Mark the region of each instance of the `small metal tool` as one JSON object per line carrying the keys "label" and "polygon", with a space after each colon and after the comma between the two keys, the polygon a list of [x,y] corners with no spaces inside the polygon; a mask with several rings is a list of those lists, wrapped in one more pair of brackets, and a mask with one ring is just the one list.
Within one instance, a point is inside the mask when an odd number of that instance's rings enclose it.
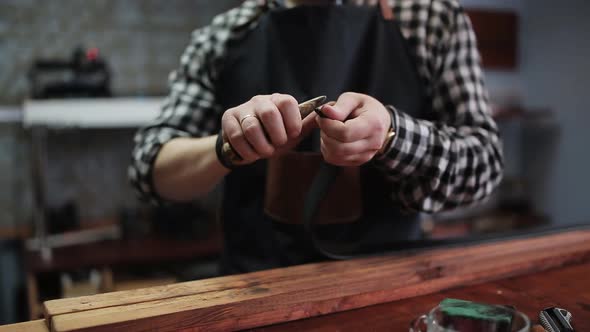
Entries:
{"label": "small metal tool", "polygon": [[555,307],[551,307],[545,309],[540,312],[539,318],[543,327],[549,332],[575,332],[571,324],[572,317],[571,313],[564,309],[559,308]]}
{"label": "small metal tool", "polygon": [[[311,112],[318,111],[320,106],[323,105],[324,101],[326,100],[326,96],[320,96],[301,103],[298,105],[302,120],[303,119],[308,116]],[[243,158],[238,154],[235,151],[228,141],[227,143],[225,136],[223,137],[224,141],[221,151],[225,158],[233,164],[238,165],[243,162]]]}
{"label": "small metal tool", "polygon": [[299,104],[298,106],[300,111],[301,117],[303,119],[313,111],[317,111],[324,102],[326,100],[326,96],[321,96],[314,98]]}

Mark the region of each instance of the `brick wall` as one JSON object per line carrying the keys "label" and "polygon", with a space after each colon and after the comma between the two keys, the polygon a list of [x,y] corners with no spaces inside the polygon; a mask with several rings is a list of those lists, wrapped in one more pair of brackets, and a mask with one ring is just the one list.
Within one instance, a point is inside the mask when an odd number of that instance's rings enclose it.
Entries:
{"label": "brick wall", "polygon": [[[112,74],[112,90],[115,95],[137,96],[166,94],[168,73],[177,66],[180,55],[189,40],[191,31],[208,23],[214,15],[239,4],[238,0],[0,0],[0,106],[10,104],[12,108],[19,107],[28,94],[27,71],[35,58],[68,58],[75,46],[98,47],[109,63]],[[127,182],[126,169],[130,156],[132,130],[108,130],[104,131],[85,131],[51,132],[48,138],[47,196],[49,205],[58,206],[68,201],[75,201],[82,217],[89,218],[115,215],[120,208],[137,204]],[[31,188],[28,135],[19,123],[0,123],[0,227],[10,227],[31,221]],[[11,251],[2,246],[0,253],[0,324],[10,323],[18,321],[16,305],[20,277],[17,271],[22,264],[18,261],[16,248]]]}
{"label": "brick wall", "polygon": [[[0,98],[0,104],[21,105],[28,94],[27,71],[35,58],[68,58],[75,46],[97,47],[108,62],[112,73],[112,91],[116,96],[164,95],[167,91],[167,77],[170,71],[177,67],[181,53],[188,43],[191,31],[210,22],[213,16],[238,4],[238,0],[3,0],[0,3]],[[115,215],[120,207],[133,207],[137,202],[127,182],[126,175],[134,130],[111,130],[51,132],[48,137],[48,161],[46,184],[47,203],[54,208],[72,200],[78,205],[82,217],[89,218]],[[4,187],[0,192],[0,225],[6,226],[27,222],[31,217],[30,166],[28,162],[28,134],[16,124],[0,126],[0,183]]]}
{"label": "brick wall", "polygon": [[1,0],[0,5],[0,87],[0,104],[19,104],[28,93],[26,73],[33,60],[38,57],[69,57],[73,49],[78,45],[97,47],[108,61],[113,74],[112,88],[116,95],[152,95],[166,93],[166,76],[177,64],[181,53],[188,41],[192,30],[209,22],[213,15],[239,4],[237,0],[43,0]]}

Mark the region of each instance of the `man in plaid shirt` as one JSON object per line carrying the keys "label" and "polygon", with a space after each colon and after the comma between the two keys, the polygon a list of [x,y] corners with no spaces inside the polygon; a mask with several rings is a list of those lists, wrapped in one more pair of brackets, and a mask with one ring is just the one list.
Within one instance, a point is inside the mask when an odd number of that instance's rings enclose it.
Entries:
{"label": "man in plaid shirt", "polygon": [[[296,103],[318,95],[303,88],[283,88],[290,91],[255,89],[260,86],[275,87],[239,65],[257,58],[275,66],[277,56],[267,58],[266,53],[290,47],[282,41],[273,41],[273,32],[308,32],[307,38],[315,38],[313,31],[329,31],[335,16],[347,17],[352,25],[350,36],[367,27],[377,26],[357,44],[347,41],[353,50],[365,48],[368,35],[380,34],[384,25],[367,9],[378,1],[350,1],[340,8],[329,1],[264,1],[248,0],[238,7],[216,17],[211,24],[194,32],[190,43],[181,58],[180,67],[170,74],[170,92],[156,121],[138,132],[129,172],[132,183],[143,198],[155,203],[191,201],[207,193],[223,180],[256,176],[241,170],[282,155],[299,145],[315,128],[319,128],[318,150],[328,164],[346,167],[358,166],[381,175],[387,184],[387,192],[380,191],[392,207],[404,213],[395,215],[392,230],[379,230],[395,240],[412,238],[408,220],[416,220],[416,212],[431,213],[474,203],[487,197],[501,181],[503,168],[502,149],[496,125],[491,116],[474,34],[468,18],[456,0],[389,0],[395,22],[391,30],[381,34],[385,37],[401,35],[400,50],[406,52],[413,66],[421,95],[411,101],[385,100],[370,83],[352,92],[349,85],[334,91],[335,104],[322,107],[325,119],[313,114],[302,120]],[[277,253],[270,255],[268,251],[306,251],[292,244],[301,240],[300,230],[273,225],[248,234],[249,229],[235,230],[225,221],[226,245],[230,255],[245,251],[245,242],[266,241],[270,245],[256,245],[255,253],[240,258],[256,261],[250,264],[228,263],[228,272],[237,272],[305,262],[316,259],[304,253],[295,258]],[[233,165],[217,154],[215,148],[219,132],[243,159],[246,166]],[[332,35],[310,61],[322,61],[321,50],[334,53],[325,63],[343,61],[342,68],[350,69]],[[244,95],[227,105],[227,91],[237,90],[228,81],[237,82],[227,71],[238,71],[249,79],[239,86]],[[245,219],[230,212],[249,204],[239,198],[224,207],[226,219]],[[406,66],[386,74],[402,88],[413,74],[397,75]],[[377,58],[355,66],[355,75],[371,71]],[[355,5],[363,12],[351,22],[348,8]],[[319,11],[326,11],[326,21],[313,25]],[[249,221],[254,229],[265,222],[240,220],[240,225]],[[330,73],[323,73],[316,81],[329,82]],[[286,24],[296,14],[301,25]],[[309,67],[307,63],[295,69],[295,75]],[[249,45],[249,52],[240,52],[240,45]],[[261,210],[261,203],[251,203],[252,208]],[[380,53],[383,42],[370,54]],[[398,65],[392,61],[378,68]],[[269,81],[289,70],[277,72]],[[243,195],[248,195],[248,188],[242,187]],[[262,233],[264,238],[250,238]],[[285,58],[296,55],[281,53]],[[383,0],[381,10],[387,10]],[[375,76],[385,76],[377,70]]]}

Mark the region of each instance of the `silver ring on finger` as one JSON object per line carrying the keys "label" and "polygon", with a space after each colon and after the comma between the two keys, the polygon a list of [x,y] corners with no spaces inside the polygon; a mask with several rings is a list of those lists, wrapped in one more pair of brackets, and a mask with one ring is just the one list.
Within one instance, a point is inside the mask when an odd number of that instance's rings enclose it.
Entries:
{"label": "silver ring on finger", "polygon": [[241,118],[239,122],[241,127],[245,119],[249,118],[250,117],[258,118],[257,117],[255,114],[247,114],[245,115]]}

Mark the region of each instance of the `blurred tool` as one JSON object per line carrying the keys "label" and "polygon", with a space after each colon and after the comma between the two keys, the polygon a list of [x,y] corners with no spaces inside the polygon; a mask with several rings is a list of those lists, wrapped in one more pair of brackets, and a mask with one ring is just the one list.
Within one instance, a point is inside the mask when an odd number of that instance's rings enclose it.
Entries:
{"label": "blurred tool", "polygon": [[572,317],[571,313],[564,309],[559,308],[555,307],[551,307],[545,309],[540,312],[539,318],[543,327],[549,332],[575,332],[571,324]]}
{"label": "blurred tool", "polygon": [[32,99],[61,98],[100,97],[106,97],[111,96],[110,87],[110,75],[107,64],[100,56],[99,48],[92,48],[84,49],[81,47],[75,49],[69,60],[55,59],[39,59],[35,60],[29,73]]}

